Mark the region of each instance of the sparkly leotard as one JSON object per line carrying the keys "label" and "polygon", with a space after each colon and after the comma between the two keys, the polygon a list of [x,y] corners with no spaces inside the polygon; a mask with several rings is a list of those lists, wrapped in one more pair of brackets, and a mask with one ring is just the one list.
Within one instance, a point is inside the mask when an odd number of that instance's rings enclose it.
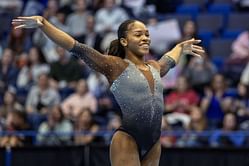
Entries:
{"label": "sparkly leotard", "polygon": [[[139,149],[140,160],[142,160],[146,155],[152,147],[158,140],[160,136],[161,132],[161,120],[164,108],[163,97],[163,87],[161,83],[160,72],[150,65],[150,71],[152,75],[154,83],[154,89],[151,90],[150,86],[148,81],[141,71],[131,62],[129,60],[125,59],[129,64],[126,68],[114,81],[110,88],[116,99],[121,109],[122,113],[122,126],[117,130],[121,130],[127,133],[134,138]],[[76,41],[74,47],[70,51],[73,55],[79,58],[84,60],[89,66],[93,68],[98,69],[97,60],[99,63],[99,59],[103,58],[104,55],[84,44],[80,43]],[[169,69],[175,66],[175,61],[171,58],[165,54],[159,61],[161,64],[161,72],[165,74],[169,71]]]}
{"label": "sparkly leotard", "polygon": [[148,81],[139,69],[130,61],[125,60],[129,62],[129,65],[113,83],[110,89],[114,95],[122,111],[123,116],[122,121],[122,127],[119,129],[125,132],[132,136],[135,140],[138,146],[140,155],[140,159],[143,158],[150,149],[158,140],[160,136],[161,132],[161,120],[164,108],[163,97],[163,87],[161,83],[160,73],[155,68],[150,65],[150,70],[152,74],[154,81],[154,93],[151,92]]}

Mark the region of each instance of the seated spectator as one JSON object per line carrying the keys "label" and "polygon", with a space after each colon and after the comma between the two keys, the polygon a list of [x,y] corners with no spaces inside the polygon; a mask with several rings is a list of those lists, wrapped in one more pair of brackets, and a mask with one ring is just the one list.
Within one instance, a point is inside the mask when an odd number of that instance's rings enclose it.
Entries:
{"label": "seated spectator", "polygon": [[199,97],[197,93],[192,89],[190,87],[185,76],[180,76],[177,80],[177,84],[174,91],[170,92],[166,97],[165,95],[165,106],[166,112],[173,113],[177,112],[180,113],[189,114],[189,113],[191,106],[197,105],[199,101]]}
{"label": "seated spectator", "polygon": [[16,87],[16,79],[18,74],[18,70],[15,65],[14,62],[14,55],[12,50],[8,48],[7,48],[5,49],[4,49],[2,57],[0,60],[0,101],[2,101],[2,97],[4,93],[8,88],[10,86]]}
{"label": "seated spectator", "polygon": [[24,89],[29,90],[31,86],[37,83],[39,75],[40,75],[43,73],[49,73],[50,69],[49,65],[46,62],[44,55],[41,50],[37,47],[33,47],[29,50],[26,65],[22,67],[18,75],[17,80],[17,87],[20,88]]}
{"label": "seated spectator", "polygon": [[205,54],[202,59],[198,57],[193,57],[190,61],[183,73],[185,75],[189,82],[192,86],[199,94],[203,94],[204,93],[203,89],[208,85],[209,85],[214,75],[217,71],[215,67],[209,59],[207,55]]}
{"label": "seated spectator", "polygon": [[239,82],[241,75],[249,60],[249,29],[240,34],[235,40],[232,44],[232,48],[231,46],[232,52],[229,58],[225,62],[224,69],[223,69],[225,74],[228,79],[229,77],[234,86],[235,85]]}
{"label": "seated spectator", "polygon": [[22,105],[16,100],[16,95],[15,90],[7,90],[6,92],[5,90],[3,103],[0,107],[0,122],[2,118],[3,119],[6,119],[6,117],[8,113],[8,112],[17,111],[23,111],[24,109]]}
{"label": "seated spectator", "polygon": [[104,94],[109,89],[109,85],[108,81],[105,76],[100,73],[93,71],[89,76],[87,80],[88,85],[89,89],[89,91],[97,97],[97,98]]}
{"label": "seated spectator", "polygon": [[226,113],[224,116],[223,120],[223,124],[221,130],[218,130],[212,133],[212,134],[209,141],[210,141],[210,145],[214,147],[241,147],[245,139],[245,135],[242,133],[234,133],[238,128],[237,118],[236,118],[235,114],[231,113]]}
{"label": "seated spectator", "polygon": [[[171,147],[175,145],[176,141],[176,136],[172,135],[170,135],[170,133],[172,130],[172,129],[167,120],[166,116],[163,116],[162,118],[162,122],[161,126],[162,134],[160,138],[161,145],[164,147]],[[167,133],[164,132],[169,132]]]}
{"label": "seated spectator", "polygon": [[64,88],[68,88],[72,89],[76,88],[77,81],[81,78],[81,68],[79,64],[75,60],[71,58],[66,50],[58,46],[56,50],[59,56],[59,60],[58,61],[51,64],[50,67],[50,78],[51,76],[50,82],[55,89],[63,90]]}
{"label": "seated spectator", "polygon": [[44,122],[39,126],[37,140],[38,144],[45,145],[67,145],[71,143],[71,135],[73,131],[73,126],[70,121],[64,118],[61,107],[57,105],[50,109],[53,109],[48,113],[47,117],[47,121]]}
{"label": "seated spectator", "polygon": [[[19,132],[31,130],[27,121],[25,112],[19,111],[10,111],[12,112],[8,112],[6,119],[5,127],[5,131],[9,132]],[[18,135],[8,135],[1,137],[0,138],[0,147],[20,147],[33,144],[32,143],[32,137],[23,135],[22,133],[16,134]]]}
{"label": "seated spectator", "polygon": [[211,129],[215,129],[219,127],[221,125],[220,122],[222,121],[225,111],[224,107],[223,109],[224,99],[227,97],[229,97],[229,94],[227,92],[227,85],[226,80],[223,75],[222,75],[218,73],[217,74],[216,73],[212,79],[211,84],[211,85],[205,88],[204,91],[204,95],[201,101],[201,108],[205,115],[206,115],[208,123],[208,127]]}
{"label": "seated spectator", "polygon": [[190,110],[190,119],[191,119],[188,127],[188,131],[185,132],[182,137],[177,140],[177,146],[190,147],[203,147],[208,146],[208,138],[210,138],[206,135],[201,135],[204,133],[201,133],[207,129],[207,123],[205,115],[204,115],[199,107],[195,106],[192,106]]}
{"label": "seated spectator", "polygon": [[32,87],[28,94],[28,96],[26,102],[26,110],[28,114],[30,120],[35,130],[39,125],[46,117],[49,110],[49,108],[53,107],[54,105],[58,105],[60,101],[60,97],[57,91],[56,91],[50,87],[49,82],[49,76],[46,74],[41,74],[38,79],[38,83]]}
{"label": "seated spectator", "polygon": [[127,14],[123,9],[116,5],[116,4],[115,0],[104,0],[104,6],[97,11],[95,17],[96,18],[95,31],[104,35],[105,34],[109,32],[116,32],[118,28],[118,27],[124,20],[128,19],[128,15]]}
{"label": "seated spectator", "polygon": [[65,117],[74,121],[79,115],[83,109],[88,109],[93,113],[95,113],[97,110],[97,101],[93,94],[90,92],[89,92],[87,84],[85,80],[83,79],[82,79],[78,81],[76,91],[64,100],[62,104],[63,114],[64,112]]}
{"label": "seated spectator", "polygon": [[7,47],[8,47],[12,49],[14,54],[16,55],[20,55],[23,52],[27,52],[30,48],[32,44],[31,41],[30,35],[28,35],[28,31],[25,30],[20,28],[18,29],[16,29],[12,28],[9,34],[8,39]]}
{"label": "seated spectator", "polygon": [[76,0],[75,2],[74,11],[68,16],[66,20],[66,24],[69,28],[69,32],[75,39],[79,41],[79,42],[85,42],[83,41],[82,41],[82,37],[87,33],[86,26],[87,28],[87,17],[89,14],[89,13],[86,8],[87,4],[86,5],[86,0]]}
{"label": "seated spectator", "polygon": [[249,86],[249,76],[248,78],[249,72],[249,61],[244,69],[243,69],[240,79],[241,82],[246,85]]}
{"label": "seated spectator", "polygon": [[75,125],[75,131],[79,133],[74,137],[74,143],[77,145],[84,145],[92,143],[96,141],[98,137],[93,134],[96,134],[99,130],[99,126],[94,122],[92,112],[87,108],[83,108],[80,113],[77,117],[77,119]]}
{"label": "seated spectator", "polygon": [[235,101],[233,106],[236,113],[238,117],[238,119],[240,123],[246,120],[249,120],[249,86],[246,85],[242,83],[239,83],[237,86],[237,95],[235,97]]}
{"label": "seated spectator", "polygon": [[115,114],[113,115],[109,118],[109,119],[106,129],[107,131],[104,136],[105,142],[108,145],[110,145],[111,141],[111,139],[114,131],[115,132],[121,125],[121,117],[119,115]]}

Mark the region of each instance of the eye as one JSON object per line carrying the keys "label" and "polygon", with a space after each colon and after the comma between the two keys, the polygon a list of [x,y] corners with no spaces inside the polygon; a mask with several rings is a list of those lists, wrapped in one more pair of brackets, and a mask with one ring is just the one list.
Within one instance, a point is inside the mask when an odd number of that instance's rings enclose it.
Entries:
{"label": "eye", "polygon": [[134,36],[139,37],[142,35],[139,33],[135,33]]}

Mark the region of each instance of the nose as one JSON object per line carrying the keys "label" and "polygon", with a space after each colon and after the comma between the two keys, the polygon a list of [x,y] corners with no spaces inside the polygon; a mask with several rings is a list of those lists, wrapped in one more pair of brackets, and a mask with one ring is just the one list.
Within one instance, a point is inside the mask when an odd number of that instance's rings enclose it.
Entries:
{"label": "nose", "polygon": [[146,35],[145,36],[144,34],[142,39],[145,43],[146,42],[150,43],[150,37]]}

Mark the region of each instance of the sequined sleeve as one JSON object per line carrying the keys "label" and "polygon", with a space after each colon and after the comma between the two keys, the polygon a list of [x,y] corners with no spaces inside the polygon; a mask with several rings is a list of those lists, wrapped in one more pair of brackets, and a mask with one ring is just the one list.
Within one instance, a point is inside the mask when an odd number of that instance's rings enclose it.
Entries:
{"label": "sequined sleeve", "polygon": [[176,63],[174,59],[167,55],[165,55],[161,57],[159,61],[160,67],[161,67],[160,74],[162,76],[163,76],[172,68],[176,65]]}
{"label": "sequined sleeve", "polygon": [[110,64],[110,62],[107,57],[96,50],[92,48],[85,44],[80,43],[77,41],[76,40],[74,46],[70,51],[70,53],[74,56],[78,58],[83,60],[88,66],[95,70],[99,72],[104,73],[104,68],[108,67]]}

